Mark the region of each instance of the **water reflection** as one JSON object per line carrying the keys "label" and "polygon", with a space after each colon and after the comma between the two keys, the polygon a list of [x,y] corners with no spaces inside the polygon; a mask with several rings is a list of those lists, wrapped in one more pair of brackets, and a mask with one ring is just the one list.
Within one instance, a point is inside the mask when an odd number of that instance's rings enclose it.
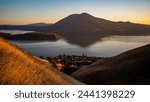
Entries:
{"label": "water reflection", "polygon": [[34,55],[39,56],[41,55],[46,57],[49,56],[56,56],[60,54],[80,55],[84,54],[89,56],[93,56],[106,57],[113,56],[128,50],[131,49],[148,44],[150,43],[150,36],[113,36],[109,37],[103,38],[102,39],[91,45],[87,47],[83,47],[73,44],[69,43],[64,39],[55,42],[49,41],[33,41],[35,42],[27,41],[9,41],[17,45],[25,50],[25,51],[30,52]]}
{"label": "water reflection", "polygon": [[149,43],[150,41],[150,36],[109,36],[111,37],[107,37],[100,39],[104,41],[106,40],[115,41],[129,42],[133,42],[142,43]]}

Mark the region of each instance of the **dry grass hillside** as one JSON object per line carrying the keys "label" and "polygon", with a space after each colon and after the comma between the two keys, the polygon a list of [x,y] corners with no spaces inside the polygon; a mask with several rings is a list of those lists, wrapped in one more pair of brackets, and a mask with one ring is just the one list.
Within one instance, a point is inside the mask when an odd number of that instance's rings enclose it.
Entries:
{"label": "dry grass hillside", "polygon": [[40,60],[25,53],[20,49],[4,40],[5,39],[0,38],[0,84],[9,84],[13,85],[14,84],[20,85],[21,84],[26,85],[31,84],[29,85],[38,84],[76,84],[83,84],[78,81],[66,75],[54,68],[49,64],[45,61]]}

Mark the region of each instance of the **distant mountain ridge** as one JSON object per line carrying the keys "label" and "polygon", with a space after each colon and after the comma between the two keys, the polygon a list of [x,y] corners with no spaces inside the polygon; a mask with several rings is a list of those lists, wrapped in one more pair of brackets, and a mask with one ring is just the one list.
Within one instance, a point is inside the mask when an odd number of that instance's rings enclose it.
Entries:
{"label": "distant mountain ridge", "polygon": [[45,23],[39,22],[41,23],[35,23],[23,25],[11,25],[7,24],[3,25],[0,25],[0,29],[3,30],[23,30],[36,31],[46,31],[50,29],[50,26],[53,24]]}
{"label": "distant mountain ridge", "polygon": [[39,22],[41,23],[36,23],[28,24],[26,25],[35,26],[51,26],[53,24],[47,23]]}

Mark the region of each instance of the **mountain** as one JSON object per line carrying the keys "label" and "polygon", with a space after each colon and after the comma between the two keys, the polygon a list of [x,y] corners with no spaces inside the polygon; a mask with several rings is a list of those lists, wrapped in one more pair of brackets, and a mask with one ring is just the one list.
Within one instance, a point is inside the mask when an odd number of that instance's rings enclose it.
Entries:
{"label": "mountain", "polygon": [[120,22],[115,22],[108,20],[100,18],[95,17],[87,13],[84,13],[80,14],[73,14],[59,21],[54,24],[40,23],[36,23],[25,25],[0,25],[0,29],[6,30],[4,29],[11,30],[21,30],[40,31],[51,31],[60,33],[67,41],[71,43],[76,44],[83,47],[87,47],[95,43],[100,40],[104,37],[116,35],[123,36],[141,36],[150,35],[150,25],[139,24],[128,22],[130,21],[126,22],[118,21]]}
{"label": "mountain", "polygon": [[74,14],[67,17],[59,21],[51,26],[51,30],[56,31],[60,33],[68,40],[73,43],[78,44],[82,46],[88,46],[96,42],[97,41],[99,41],[102,37],[114,35],[125,35],[129,36],[134,35],[140,36],[145,35],[150,35],[150,25],[134,24],[136,23],[126,22],[115,22],[99,18],[98,18],[86,13],[81,13],[83,14]]}
{"label": "mountain", "polygon": [[52,67],[52,64],[49,63],[45,60],[40,59],[27,54],[28,53],[25,53],[20,49],[13,45],[9,43],[5,40],[1,38],[0,39],[0,84],[5,84],[14,85],[12,84],[19,85],[26,85],[31,84],[29,85],[39,84],[37,85],[46,84],[62,84],[82,84],[82,83],[64,74],[56,69],[57,68]]}
{"label": "mountain", "polygon": [[80,81],[85,83],[88,84],[127,84],[150,84],[150,53],[150,44],[148,44],[148,45],[128,51],[116,56],[108,58],[104,58],[98,61],[91,65],[83,67],[78,70],[71,75],[72,76]]}
{"label": "mountain", "polygon": [[3,30],[23,30],[36,31],[46,31],[50,29],[50,27],[52,24],[45,23],[39,22],[41,23],[35,23],[24,25],[0,25],[0,29]]}

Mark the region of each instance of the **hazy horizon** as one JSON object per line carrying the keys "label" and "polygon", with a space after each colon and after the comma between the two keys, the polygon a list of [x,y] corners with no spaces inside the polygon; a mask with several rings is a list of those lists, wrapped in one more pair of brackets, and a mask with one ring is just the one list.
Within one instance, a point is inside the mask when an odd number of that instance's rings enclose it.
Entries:
{"label": "hazy horizon", "polygon": [[129,21],[135,23],[146,24],[150,24],[150,12],[149,14],[150,9],[149,4],[150,6],[150,1],[148,0],[98,0],[83,0],[81,1],[69,0],[23,0],[1,0],[0,3],[0,24],[15,24],[13,25],[26,24],[42,22],[49,23],[54,23],[66,17],[71,14],[79,14],[85,12],[86,12],[96,17],[102,18],[113,21],[125,21],[123,22]]}

